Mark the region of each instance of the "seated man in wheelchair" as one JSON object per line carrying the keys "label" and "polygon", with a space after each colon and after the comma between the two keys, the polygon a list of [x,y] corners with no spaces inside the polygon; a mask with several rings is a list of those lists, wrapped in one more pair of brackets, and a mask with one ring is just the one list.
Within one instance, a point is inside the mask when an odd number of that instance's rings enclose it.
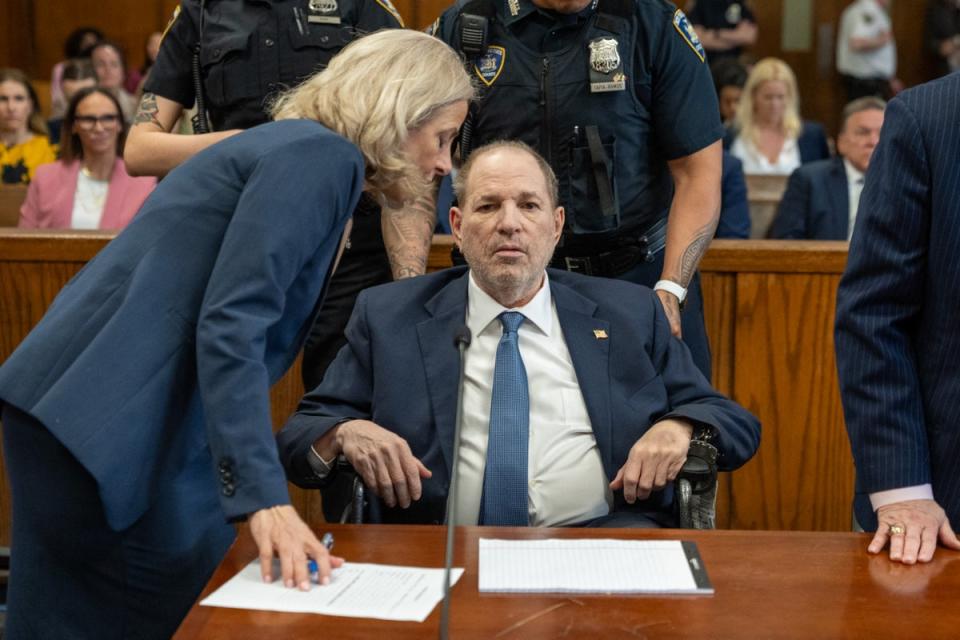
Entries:
{"label": "seated man in wheelchair", "polygon": [[[348,341],[318,387],[308,393],[278,436],[279,453],[291,481],[303,487],[328,488],[338,475],[336,460],[345,458],[372,494],[364,517],[376,523],[444,523],[452,466],[458,395],[462,383],[462,419],[455,524],[515,526],[676,526],[673,483],[696,443],[707,459],[699,466],[710,474],[710,450],[720,471],[737,469],[757,451],[761,426],[751,414],[713,389],[695,366],[685,345],[673,335],[657,297],[650,289],[624,281],[592,277],[546,268],[564,229],[564,208],[558,205],[557,181],[547,162],[523,143],[499,142],[475,150],[454,181],[459,204],[450,211],[451,229],[468,265],[369,289],[360,295],[346,331]],[[464,376],[460,382],[461,357],[453,337],[468,333],[473,339],[463,353]]]}

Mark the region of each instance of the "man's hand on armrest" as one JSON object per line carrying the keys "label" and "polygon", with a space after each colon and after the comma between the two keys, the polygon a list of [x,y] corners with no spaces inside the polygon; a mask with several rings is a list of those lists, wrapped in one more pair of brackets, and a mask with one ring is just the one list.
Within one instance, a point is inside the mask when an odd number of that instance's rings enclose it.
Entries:
{"label": "man's hand on armrest", "polygon": [[431,478],[432,474],[412,453],[406,440],[370,421],[364,420],[350,420],[337,425],[314,443],[313,449],[323,460],[331,460],[342,453],[363,479],[364,483],[381,498],[388,507],[399,506],[406,509],[414,500],[419,500],[422,494],[421,479]]}
{"label": "man's hand on armrest", "polygon": [[694,430],[694,426],[691,422],[681,419],[666,419],[655,423],[631,448],[626,462],[610,484],[610,488],[615,491],[623,489],[625,501],[632,504],[638,500],[646,500],[652,491],[662,489],[677,476],[685,461]]}

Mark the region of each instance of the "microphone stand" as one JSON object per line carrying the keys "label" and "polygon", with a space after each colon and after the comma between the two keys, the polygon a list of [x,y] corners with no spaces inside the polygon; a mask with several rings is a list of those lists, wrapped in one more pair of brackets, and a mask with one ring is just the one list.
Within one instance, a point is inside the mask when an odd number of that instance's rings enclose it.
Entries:
{"label": "microphone stand", "polygon": [[455,522],[456,496],[458,481],[458,470],[463,408],[463,390],[465,378],[465,364],[464,355],[471,342],[471,333],[467,325],[462,325],[456,332],[454,338],[454,346],[458,349],[460,361],[460,373],[457,398],[457,408],[454,437],[450,485],[447,499],[446,516],[447,531],[446,538],[444,577],[444,590],[439,633],[440,640],[448,640],[449,634],[450,602],[450,595],[451,587],[450,580],[453,550]]}

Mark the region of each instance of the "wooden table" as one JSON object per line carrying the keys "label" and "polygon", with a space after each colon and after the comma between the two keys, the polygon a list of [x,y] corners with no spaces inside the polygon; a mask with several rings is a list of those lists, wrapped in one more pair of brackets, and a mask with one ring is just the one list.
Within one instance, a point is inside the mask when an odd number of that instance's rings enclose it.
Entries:
{"label": "wooden table", "polygon": [[[891,563],[885,557],[867,556],[867,534],[741,531],[615,530],[462,528],[457,531],[455,565],[467,569],[453,590],[451,638],[517,639],[558,638],[802,638],[876,638],[899,640],[960,637],[960,553],[939,549],[933,564],[907,567]],[[482,537],[540,538],[545,537],[599,537],[695,540],[717,593],[713,596],[636,596],[482,595],[478,593],[478,539]],[[423,624],[194,606],[175,637],[180,640],[373,638],[379,640],[438,637],[439,605]],[[336,552],[353,561],[440,567],[443,563],[444,528],[423,526],[331,525],[336,538]],[[257,556],[251,539],[244,531],[205,589],[204,598]]]}

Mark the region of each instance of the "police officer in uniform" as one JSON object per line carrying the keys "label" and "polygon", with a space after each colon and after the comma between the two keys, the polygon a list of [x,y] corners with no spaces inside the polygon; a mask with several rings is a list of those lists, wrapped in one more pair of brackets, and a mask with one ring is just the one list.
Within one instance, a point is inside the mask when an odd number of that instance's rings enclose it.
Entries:
{"label": "police officer in uniform", "polygon": [[719,215],[722,125],[704,50],[683,12],[664,0],[468,0],[447,9],[430,30],[462,53],[481,83],[481,98],[464,127],[461,154],[495,139],[520,139],[535,148],[549,161],[560,181],[561,200],[567,210],[567,225],[553,265],[586,274],[626,279],[656,288],[675,335],[682,335],[702,373],[710,377],[710,355],[704,326],[700,285],[696,268],[714,233]]}
{"label": "police officer in uniform", "polygon": [[742,53],[743,47],[753,45],[757,38],[757,26],[753,12],[745,0],[694,0],[688,4],[689,11],[688,18],[693,25],[708,55],[710,64],[724,58],[736,58]]}
{"label": "police officer in uniform", "polygon": [[[269,121],[265,108],[273,94],[296,84],[326,66],[331,57],[358,36],[384,28],[403,28],[402,19],[388,0],[182,0],[166,30],[156,62],[145,85],[142,101],[127,141],[124,157],[132,175],[163,175],[200,150],[240,131]],[[391,280],[391,266],[384,248],[379,205],[364,194],[355,212],[350,242],[330,283],[320,316],[323,320],[311,333],[305,347],[305,385],[312,389],[344,341],[342,331],[360,289]],[[194,135],[171,133],[185,109],[196,103],[200,86],[198,109],[210,118]]]}

